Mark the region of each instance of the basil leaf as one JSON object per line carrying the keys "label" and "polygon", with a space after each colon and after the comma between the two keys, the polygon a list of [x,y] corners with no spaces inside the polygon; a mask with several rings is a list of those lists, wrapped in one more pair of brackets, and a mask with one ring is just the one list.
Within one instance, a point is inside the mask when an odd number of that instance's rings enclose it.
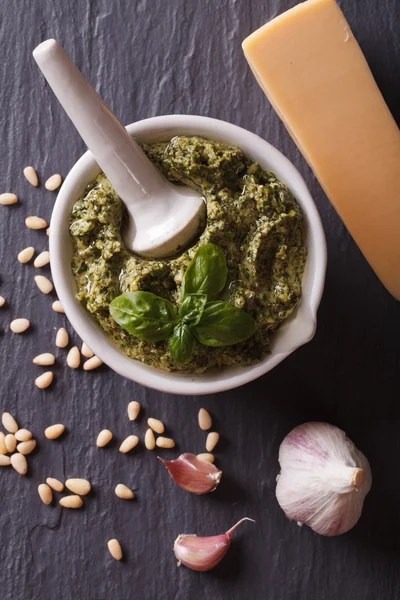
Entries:
{"label": "basil leaf", "polygon": [[188,325],[182,322],[180,322],[175,328],[172,336],[169,341],[169,350],[174,361],[179,364],[187,364],[192,358],[194,342],[194,337]]}
{"label": "basil leaf", "polygon": [[205,306],[207,302],[207,296],[204,294],[188,294],[184,296],[182,304],[179,310],[179,315],[183,321],[185,323],[191,326],[197,325],[199,322],[203,312]]}
{"label": "basil leaf", "polygon": [[200,247],[192,260],[189,264],[184,277],[182,287],[183,295],[195,293],[207,294],[209,297],[214,296],[220,292],[224,287],[227,279],[227,267],[225,255],[221,248],[212,243],[208,243]]}
{"label": "basil leaf", "polygon": [[198,341],[203,344],[208,346],[217,347],[228,346],[246,340],[252,336],[257,329],[257,324],[251,315],[243,310],[236,307],[229,303],[221,301],[208,302],[205,308],[199,324],[192,329]]}
{"label": "basil leaf", "polygon": [[142,340],[149,342],[157,342],[167,339],[171,334],[178,318],[174,305],[167,300],[148,292],[141,291],[125,293],[113,299],[110,305],[110,313],[113,319],[125,330],[132,335]]}

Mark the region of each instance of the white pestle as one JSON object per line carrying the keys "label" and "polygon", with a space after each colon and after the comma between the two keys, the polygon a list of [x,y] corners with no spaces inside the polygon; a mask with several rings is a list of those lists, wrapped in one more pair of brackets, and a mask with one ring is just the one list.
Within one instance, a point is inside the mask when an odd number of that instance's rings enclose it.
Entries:
{"label": "white pestle", "polygon": [[101,168],[124,203],[129,214],[129,221],[123,235],[127,248],[140,255],[151,258],[161,258],[173,255],[179,248],[188,244],[198,231],[205,214],[205,200],[196,192],[186,187],[175,186],[169,182],[148,158],[72,62],[62,47],[54,39],[49,39],[38,46],[33,52],[34,58],[53,91]]}

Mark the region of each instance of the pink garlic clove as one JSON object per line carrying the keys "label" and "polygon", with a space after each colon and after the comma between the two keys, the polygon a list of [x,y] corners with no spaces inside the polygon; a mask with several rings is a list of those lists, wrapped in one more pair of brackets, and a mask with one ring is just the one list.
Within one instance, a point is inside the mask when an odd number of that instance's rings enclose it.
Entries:
{"label": "pink garlic clove", "polygon": [[251,519],[246,517],[238,522],[230,529],[226,533],[215,536],[201,537],[183,534],[179,535],[174,544],[174,552],[178,562],[178,567],[182,564],[191,569],[197,571],[208,571],[214,568],[223,558],[227,552],[231,544],[232,536],[237,527],[244,521],[256,522]]}
{"label": "pink garlic clove", "polygon": [[215,490],[221,480],[222,472],[214,465],[206,461],[198,459],[196,455],[188,453],[184,453],[175,460],[167,461],[159,457],[159,460],[164,464],[172,478],[178,485],[187,491],[195,494],[202,495],[209,493]]}

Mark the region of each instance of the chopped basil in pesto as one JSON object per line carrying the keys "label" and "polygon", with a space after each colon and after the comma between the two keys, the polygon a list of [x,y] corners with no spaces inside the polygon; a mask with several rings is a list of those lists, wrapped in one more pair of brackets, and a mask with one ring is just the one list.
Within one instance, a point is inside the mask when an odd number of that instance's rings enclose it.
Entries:
{"label": "chopped basil in pesto", "polygon": [[[286,186],[271,173],[262,170],[260,166],[247,158],[239,148],[201,138],[178,136],[168,142],[142,146],[147,155],[173,183],[188,185],[202,194],[207,202],[207,223],[196,244],[176,258],[164,260],[149,260],[133,255],[125,249],[121,236],[124,217],[124,206],[103,173],[90,185],[85,196],[76,202],[72,211],[70,227],[74,248],[72,267],[78,288],[77,297],[122,350],[129,356],[155,367],[171,371],[201,372],[214,367],[247,365],[258,361],[267,353],[271,334],[294,310],[301,296],[301,283],[306,256],[301,209]],[[187,267],[199,247],[211,242],[224,250],[228,269],[227,284],[215,299],[227,301],[251,314],[257,323],[257,332],[246,341],[223,347],[208,347],[195,341],[191,361],[186,364],[174,362],[167,340],[151,343],[130,335],[111,318],[109,308],[111,301],[122,293],[140,290],[150,292],[180,307],[182,300],[182,280]]]}

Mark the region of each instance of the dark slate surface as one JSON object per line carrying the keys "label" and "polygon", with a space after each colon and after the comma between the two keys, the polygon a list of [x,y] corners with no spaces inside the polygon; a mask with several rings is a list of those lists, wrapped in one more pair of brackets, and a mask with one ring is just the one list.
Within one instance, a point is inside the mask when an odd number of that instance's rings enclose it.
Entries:
{"label": "dark slate surface", "polygon": [[[399,555],[400,487],[398,472],[400,409],[399,365],[400,308],[376,279],[254,80],[241,52],[240,42],[263,22],[295,4],[296,0],[54,0],[0,2],[0,95],[1,117],[0,171],[1,191],[14,190],[21,198],[16,207],[0,207],[0,293],[8,299],[0,314],[1,410],[9,410],[39,438],[39,449],[30,459],[29,477],[21,478],[9,468],[0,471],[0,597],[4,600],[105,600],[152,599],[273,600],[394,600],[400,597]],[[65,351],[57,350],[56,382],[50,391],[38,391],[32,381],[43,370],[30,364],[37,352],[54,351],[55,329],[64,324],[78,343],[65,318],[49,309],[53,298],[43,296],[33,283],[34,267],[16,262],[17,251],[31,243],[39,252],[47,247],[46,234],[26,230],[24,217],[35,213],[50,218],[55,196],[42,187],[34,191],[23,178],[22,167],[34,163],[42,180],[58,170],[65,176],[85,148],[36,69],[30,52],[42,39],[56,37],[124,123],[160,114],[191,113],[222,118],[262,135],[289,157],[304,175],[321,212],[329,248],[327,280],[315,339],[262,379],[235,391],[204,398],[167,396],[124,380],[106,368],[94,373],[74,372],[65,367]],[[370,459],[375,480],[360,522],[351,534],[327,540],[286,520],[274,497],[278,447],[285,434],[295,425],[310,419],[324,419],[343,428]],[[195,423],[199,406],[208,407],[223,438],[216,456],[225,476],[217,492],[205,498],[194,497],[175,487],[152,453],[141,451],[123,457],[115,445],[101,452],[93,445],[100,428],[109,427],[119,441],[132,432],[144,433],[145,419],[133,425],[126,418],[126,406],[132,398],[141,401],[144,415],[163,418],[182,451],[202,451],[204,436]],[[398,0],[346,0],[341,3],[393,113],[399,118],[399,4]],[[243,525],[225,561],[210,574],[197,574],[176,566],[171,545],[179,532],[221,533],[245,514],[257,520],[257,525]],[[82,511],[65,511],[40,504],[36,486],[48,476],[87,476],[95,486]],[[127,560],[119,565],[107,555],[106,541],[114,536],[121,540]],[[28,316],[34,326],[25,336],[12,335],[8,327],[12,317]],[[59,443],[46,441],[43,428],[57,422],[65,423],[69,431]],[[128,504],[116,498],[112,488],[121,481],[136,488],[137,500]]]}

